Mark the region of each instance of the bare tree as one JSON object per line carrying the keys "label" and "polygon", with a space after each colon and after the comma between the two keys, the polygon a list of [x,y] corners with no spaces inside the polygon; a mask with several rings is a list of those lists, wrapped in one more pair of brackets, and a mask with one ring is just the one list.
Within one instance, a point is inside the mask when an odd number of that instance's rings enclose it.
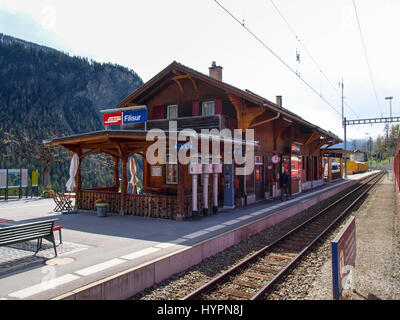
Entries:
{"label": "bare tree", "polygon": [[22,135],[22,137],[18,137],[15,135],[8,132],[3,132],[4,136],[4,144],[6,145],[7,155],[9,157],[15,156],[15,155],[33,160],[39,161],[42,167],[44,180],[44,186],[49,189],[50,185],[50,171],[55,162],[62,162],[66,161],[71,158],[64,149],[57,147],[51,147],[39,142],[32,141],[27,134]]}

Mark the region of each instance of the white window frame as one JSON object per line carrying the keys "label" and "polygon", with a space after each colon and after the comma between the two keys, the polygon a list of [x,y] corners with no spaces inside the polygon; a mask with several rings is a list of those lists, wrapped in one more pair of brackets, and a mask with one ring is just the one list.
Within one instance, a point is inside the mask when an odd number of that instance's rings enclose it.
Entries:
{"label": "white window frame", "polygon": [[[168,105],[167,108],[167,119],[174,119],[178,118],[178,113],[179,115],[178,110],[179,112],[178,108],[178,105],[176,104],[174,105]],[[175,109],[176,111],[176,117],[171,117],[170,111],[171,109]]]}
{"label": "white window frame", "polygon": [[[202,116],[208,116],[215,115],[215,101],[206,101],[202,103]],[[212,110],[211,114],[206,114],[205,110],[210,107],[212,107],[212,109],[210,110]]]}

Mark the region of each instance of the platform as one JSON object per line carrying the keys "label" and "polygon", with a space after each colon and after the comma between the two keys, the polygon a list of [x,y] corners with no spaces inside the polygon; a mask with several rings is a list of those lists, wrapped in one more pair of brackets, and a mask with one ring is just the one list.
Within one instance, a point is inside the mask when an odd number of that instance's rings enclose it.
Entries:
{"label": "platform", "polygon": [[[51,244],[34,256],[36,242],[0,247],[0,299],[16,300],[17,299],[39,300],[58,299],[125,299],[148,287],[192,266],[213,255],[271,226],[280,222],[349,187],[370,173],[366,173],[353,176],[300,194],[287,201],[265,201],[242,208],[220,211],[217,215],[206,217],[200,220],[183,222],[131,216],[121,216],[113,215],[103,218],[98,217],[92,213],[82,212],[65,215],[53,212],[54,204],[53,199],[27,199],[16,201],[0,202],[0,219],[25,220],[42,220],[52,218],[58,218],[58,224],[63,226],[62,237],[64,242],[57,247],[59,255],[53,260],[54,252]],[[57,245],[59,232],[55,232]]]}

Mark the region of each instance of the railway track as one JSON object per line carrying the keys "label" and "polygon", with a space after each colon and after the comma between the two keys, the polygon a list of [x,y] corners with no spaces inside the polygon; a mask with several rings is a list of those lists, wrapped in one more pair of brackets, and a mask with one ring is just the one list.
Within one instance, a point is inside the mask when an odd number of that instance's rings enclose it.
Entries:
{"label": "railway track", "polygon": [[224,300],[255,300],[262,297],[273,288],[273,286],[289,272],[315,244],[353,208],[376,183],[384,176],[385,172],[381,172],[368,179],[336,201],[328,206],[300,225],[290,231],[274,242],[263,248],[196,290],[181,299],[184,300],[209,300],[213,299]]}

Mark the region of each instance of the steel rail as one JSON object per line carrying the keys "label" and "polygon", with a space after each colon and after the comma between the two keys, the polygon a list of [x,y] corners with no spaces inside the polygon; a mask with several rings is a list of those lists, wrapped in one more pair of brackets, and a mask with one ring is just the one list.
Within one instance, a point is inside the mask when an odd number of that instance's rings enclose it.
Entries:
{"label": "steel rail", "polygon": [[[342,197],[331,204],[304,222],[288,232],[270,244],[259,250],[244,260],[233,266],[226,271],[184,297],[180,300],[192,300],[204,293],[220,282],[225,279],[245,265],[250,263],[264,253],[270,250],[279,243],[305,226],[317,218],[337,204],[342,201],[374,179],[380,174],[378,173],[356,188],[347,193]],[[297,262],[300,258],[295,257],[289,264],[290,267],[282,269],[274,278],[270,280],[266,286],[265,286],[251,298],[252,300],[256,299],[264,293],[286,272],[288,271],[293,264]],[[310,248],[302,250],[301,254],[304,255]],[[358,201],[372,186],[367,190],[355,201]],[[353,202],[351,206],[352,208],[356,202]],[[318,240],[312,242],[314,245]],[[373,185],[377,184],[378,179]],[[346,212],[351,209],[348,208]],[[380,176],[383,177],[384,173]],[[318,237],[321,238],[322,234]],[[263,293],[261,293],[262,289]]]}

